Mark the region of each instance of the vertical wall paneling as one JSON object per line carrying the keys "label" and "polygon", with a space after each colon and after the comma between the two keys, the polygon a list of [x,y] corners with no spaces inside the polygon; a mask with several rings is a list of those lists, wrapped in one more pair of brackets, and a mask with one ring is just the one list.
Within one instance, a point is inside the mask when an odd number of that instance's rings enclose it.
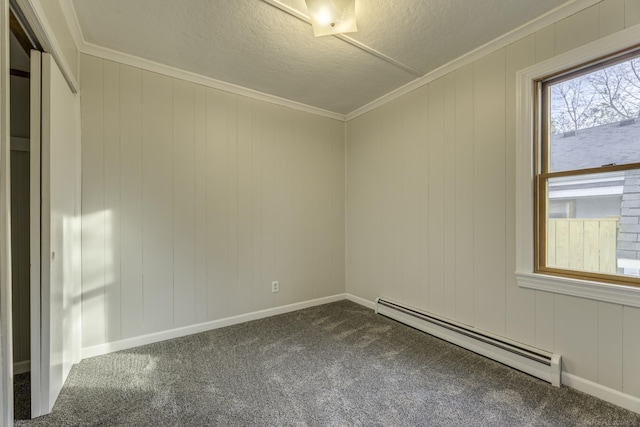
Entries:
{"label": "vertical wall paneling", "polygon": [[[251,288],[255,310],[263,309],[269,306],[265,297],[266,291],[270,291],[270,281],[265,280],[263,273],[263,252],[262,241],[263,237],[262,208],[262,157],[264,141],[264,137],[268,121],[265,119],[266,109],[270,107],[260,103],[252,103],[252,122],[251,149],[253,154],[253,158],[251,174],[252,188],[253,189],[251,202],[253,231],[253,238],[251,250],[254,267]],[[285,289],[285,280],[281,284],[281,291],[290,295],[291,289],[291,285],[290,280]],[[291,207],[288,208],[287,214],[291,214]]]}
{"label": "vertical wall paneling", "polygon": [[194,148],[193,152],[194,158],[195,202],[194,206],[195,236],[195,317],[196,324],[207,320],[207,233],[207,176],[208,172],[207,163],[207,100],[206,89],[202,86],[195,85],[194,90]]}
{"label": "vertical wall paneling", "polygon": [[313,271],[313,277],[316,282],[314,288],[316,291],[314,297],[326,296],[325,294],[330,287],[330,279],[333,274],[323,274],[321,270],[321,265],[326,265],[333,269],[331,253],[330,233],[326,232],[330,229],[331,196],[330,191],[333,178],[326,176],[326,171],[330,170],[331,156],[330,150],[325,150],[322,146],[329,143],[329,137],[331,130],[327,123],[319,122],[318,137],[315,143],[314,150],[319,161],[314,169],[314,179],[318,194],[317,204],[314,210],[314,232],[318,246],[318,253],[319,259],[314,262]]}
{"label": "vertical wall paneling", "polygon": [[[205,322],[345,292],[344,240],[345,218],[344,181],[345,152],[343,123],[205,87],[82,54],[83,214],[83,346],[87,348]],[[272,280],[280,281],[280,293],[271,293]]]}
{"label": "vertical wall paneling", "polygon": [[444,249],[443,253],[444,259],[445,306],[444,315],[449,318],[455,318],[456,308],[456,274],[458,269],[456,259],[456,248],[455,244],[456,226],[455,220],[456,206],[455,188],[456,184],[456,123],[456,77],[453,72],[444,77],[444,151],[443,155],[444,179],[443,193],[444,197],[443,205],[444,215],[443,227],[444,235]]}
{"label": "vertical wall paneling", "polygon": [[195,85],[173,79],[172,84],[173,112],[172,122],[173,140],[172,159],[173,181],[172,185],[173,203],[173,255],[174,275],[173,279],[174,293],[174,326],[178,327],[192,324],[196,322],[196,264],[195,241],[196,237],[195,220],[195,109]]}
{"label": "vertical wall paneling", "polygon": [[[429,173],[428,168],[423,167],[429,163],[429,147],[430,139],[428,130],[429,118],[429,96],[430,90],[428,85],[416,90],[418,112],[417,116],[418,124],[415,128],[416,133],[420,139],[417,152],[414,154],[421,166],[420,171],[419,180],[420,186],[416,195],[418,203],[418,210],[420,217],[419,227],[416,231],[419,237],[419,283],[422,284],[417,291],[415,298],[418,307],[427,309],[429,301],[429,228],[429,194],[428,190],[429,178]],[[382,140],[377,144],[382,145]]]}
{"label": "vertical wall paneling", "polygon": [[[318,209],[320,209],[319,198],[313,198],[307,196],[305,202],[305,220],[306,230],[304,244],[306,248],[305,254],[311,254],[311,248],[316,247],[317,251],[314,256],[305,256],[304,260],[305,270],[306,293],[305,298],[310,299],[315,298],[318,294],[317,286],[320,279],[317,275],[318,262],[322,254],[322,245],[318,238],[319,227],[318,222]],[[319,124],[308,122],[307,125],[311,130],[310,137],[306,141],[307,146],[305,151],[311,155],[309,159],[305,153],[303,162],[307,168],[307,188],[312,194],[321,195],[317,193],[319,189],[318,183],[320,166],[322,159],[317,157],[318,152],[317,148],[322,137],[321,135],[323,131]],[[275,195],[275,176],[273,190]],[[274,233],[274,245],[276,240]],[[274,142],[274,152],[275,150],[275,140]]]}
{"label": "vertical wall paneling", "polygon": [[252,101],[247,98],[239,98],[237,106],[237,174],[238,180],[237,185],[238,244],[238,285],[236,298],[239,312],[249,312],[255,310],[255,305],[253,299],[254,254],[253,239],[254,234],[253,197],[252,191],[253,187],[252,173],[254,160],[251,141],[253,132],[252,127],[253,123],[252,116]]}
{"label": "vertical wall paneling", "polygon": [[220,316],[229,316],[228,294],[225,290],[231,283],[228,244],[229,212],[228,204],[229,180],[227,132],[227,109],[226,102],[227,94],[215,90],[207,89],[206,122],[207,174],[206,178],[207,204],[206,208],[207,240],[207,272],[208,320],[212,320]]}
{"label": "vertical wall paneling", "polygon": [[625,0],[625,27],[628,28],[639,23],[640,23],[640,3],[636,0]]}
{"label": "vertical wall paneling", "polygon": [[[320,283],[323,279],[320,274],[319,268],[320,262],[326,258],[325,250],[322,238],[320,237],[321,229],[321,220],[324,210],[322,203],[324,196],[320,183],[322,178],[321,173],[322,165],[324,160],[319,151],[320,145],[324,137],[325,129],[320,123],[315,122],[309,124],[312,136],[309,140],[308,151],[312,157],[305,159],[309,172],[308,177],[309,178],[308,185],[309,191],[318,197],[307,198],[307,222],[308,230],[306,242],[307,249],[307,253],[311,254],[311,248],[316,248],[315,255],[306,257],[308,275],[305,280],[309,283],[307,299],[317,298],[320,294]],[[274,178],[274,195],[276,190]],[[278,242],[276,237],[274,243]]]}
{"label": "vertical wall paneling", "polygon": [[[640,309],[518,287],[515,280],[515,185],[516,127],[516,73],[520,70],[640,22],[640,2],[633,0],[604,0],[455,70],[456,71],[347,122],[347,234],[346,238],[347,292],[371,300],[383,295],[449,317],[459,322],[562,355],[564,372],[640,398],[640,372],[637,361],[640,356],[637,333],[640,322]],[[415,183],[414,167],[422,165],[419,185]],[[419,256],[411,229],[420,235]],[[420,276],[416,287],[416,263],[420,264]]]}
{"label": "vertical wall paneling", "polygon": [[550,25],[535,33],[536,45],[536,51],[535,58],[536,62],[540,62],[544,60],[552,57],[555,53],[555,25]]}
{"label": "vertical wall paneling", "polygon": [[[308,286],[305,275],[307,267],[306,234],[307,234],[306,225],[307,194],[304,190],[308,185],[309,170],[303,155],[307,149],[309,136],[305,131],[306,123],[302,114],[295,112],[292,122],[292,165],[294,169],[294,175],[298,178],[293,182],[292,219],[293,251],[296,255],[291,275],[292,287],[291,291],[294,299],[304,299],[306,295],[304,291]],[[273,255],[269,252],[274,240],[272,228],[264,221],[272,216],[272,207],[268,196],[273,194],[273,181],[271,168],[274,139],[272,126],[268,126],[267,136],[264,138],[262,170],[263,174],[263,222],[264,226],[263,231],[264,246],[263,256],[265,269],[269,267],[268,260],[273,260]],[[273,280],[269,274],[266,280]]]}
{"label": "vertical wall paneling", "polygon": [[402,176],[402,254],[401,258],[402,266],[401,270],[403,283],[403,299],[409,301],[421,301],[420,294],[420,289],[424,284],[421,279],[421,254],[419,229],[422,221],[420,207],[423,166],[420,157],[414,154],[420,150],[420,146],[423,142],[423,137],[420,133],[418,123],[424,119],[420,107],[420,92],[414,91],[408,95],[407,100],[402,109],[402,148],[403,166],[401,170]]}
{"label": "vertical wall paneling", "polygon": [[[385,142],[381,147],[382,159],[382,173],[384,177],[382,184],[382,220],[382,260],[383,266],[382,279],[383,295],[392,299],[401,300],[402,296],[401,272],[398,263],[400,255],[399,210],[399,197],[401,193],[400,185],[401,159],[397,141],[399,114],[399,102],[392,102],[381,107],[386,113],[383,119],[382,137]],[[394,141],[394,143],[386,143],[386,141]]]}
{"label": "vertical wall paneling", "polygon": [[227,245],[229,269],[228,282],[224,289],[229,311],[231,315],[239,314],[238,301],[238,283],[240,267],[239,264],[239,226],[238,215],[239,209],[238,202],[239,198],[238,191],[239,187],[238,126],[238,98],[229,94],[226,98],[227,121],[226,126],[227,164],[229,174],[227,195],[229,200],[227,205],[228,213]]}
{"label": "vertical wall paneling", "polygon": [[623,366],[619,362],[623,356],[623,307],[618,305],[600,302],[597,307],[598,313],[598,325],[597,342],[598,346],[597,357],[598,368],[597,369],[597,382],[603,385],[617,390],[622,391],[623,375]]}
{"label": "vertical wall paneling", "polygon": [[[304,117],[305,129],[310,129],[309,137],[304,139],[304,152],[299,154],[302,156],[301,163],[306,166],[305,181],[309,194],[304,196],[304,210],[305,214],[303,242],[305,249],[305,255],[302,261],[305,268],[305,274],[304,281],[306,285],[302,294],[304,299],[316,298],[319,293],[318,286],[322,279],[318,276],[319,268],[319,262],[323,255],[323,250],[319,235],[319,214],[321,193],[319,193],[320,165],[323,159],[318,157],[318,149],[322,136],[323,130],[321,124]],[[272,178],[273,185],[272,194],[275,194],[275,174]],[[274,140],[273,150],[275,155],[276,140]],[[277,241],[274,228],[274,246]],[[310,197],[314,194],[319,197]]]}
{"label": "vertical wall paneling", "polygon": [[640,396],[640,366],[637,361],[640,360],[640,340],[638,340],[638,327],[640,324],[640,309],[632,307],[623,307],[623,353],[622,357],[623,377],[623,392],[638,397]]}
{"label": "vertical wall paneling", "polygon": [[505,195],[505,50],[501,49],[475,62],[474,67],[474,177],[474,248],[475,296],[474,318],[476,327],[500,334],[505,332]]}
{"label": "vertical wall paneling", "polygon": [[475,290],[474,253],[474,155],[475,151],[474,136],[474,96],[473,63],[456,71],[455,75],[456,83],[456,99],[455,162],[456,177],[455,184],[455,202],[456,210],[454,214],[456,226],[455,233],[456,280],[455,284],[456,298],[456,320],[470,325],[474,325],[474,294]]}
{"label": "vertical wall paneling", "polygon": [[174,291],[173,207],[173,202],[172,97],[172,79],[154,73],[143,72],[143,110],[142,114],[143,156],[143,275],[143,289],[144,333],[150,333],[170,329],[174,324],[174,309],[173,305]]}
{"label": "vertical wall paneling", "polygon": [[[308,254],[312,253],[311,247],[315,249],[314,256],[307,256],[305,259],[307,267],[306,281],[308,285],[306,299],[316,298],[321,294],[320,284],[323,278],[320,274],[319,265],[326,260],[326,254],[324,242],[320,235],[321,229],[321,218],[324,214],[325,208],[321,203],[325,196],[320,184],[322,178],[321,173],[322,165],[325,160],[319,151],[319,147],[326,131],[320,123],[315,122],[307,124],[312,131],[307,148],[310,158],[305,155],[305,160],[308,170],[308,188],[310,192],[315,193],[317,197],[307,197],[306,209],[307,225],[306,245]],[[274,175],[274,194],[276,193],[275,180]],[[277,245],[277,235],[273,243]],[[273,252],[278,254],[277,250]]]}
{"label": "vertical wall paneling", "polygon": [[600,36],[603,37],[612,34],[625,28],[625,0],[606,0],[600,4]]}
{"label": "vertical wall paneling", "polygon": [[379,113],[377,109],[349,123],[347,129],[347,175],[347,216],[346,261],[348,292],[361,296],[372,301],[380,295],[381,271],[381,219],[382,207],[380,201],[381,191],[379,153],[379,137],[377,116]]}
{"label": "vertical wall paneling", "polygon": [[564,371],[592,381],[597,381],[597,366],[598,348],[596,339],[598,332],[598,302],[561,295],[555,295],[555,335],[554,352],[563,356],[562,363]]}
{"label": "vertical wall paneling", "polygon": [[110,61],[104,61],[103,66],[104,79],[103,83],[104,87],[103,112],[104,116],[104,169],[105,243],[104,251],[105,261],[105,314],[106,340],[110,342],[121,338],[121,291],[120,216],[121,212],[120,199],[121,190],[120,175],[120,152],[121,148],[120,133],[120,72],[118,64]]}
{"label": "vertical wall paneling", "polygon": [[82,297],[82,342],[84,347],[105,342],[105,293],[106,289],[105,272],[106,265],[105,246],[105,223],[106,219],[104,191],[105,176],[104,159],[104,85],[103,60],[88,56],[83,56],[81,66],[83,70],[81,102],[82,150]]}
{"label": "vertical wall paneling", "polygon": [[[333,186],[333,182],[336,177],[332,175],[327,176],[327,171],[331,171],[333,162],[331,149],[325,149],[324,146],[331,147],[332,128],[330,121],[323,121],[319,122],[322,127],[322,139],[317,143],[318,157],[322,159],[321,166],[317,170],[317,179],[320,195],[321,193],[319,214],[317,217],[317,235],[321,245],[320,250],[321,261],[316,264],[315,268],[317,276],[321,281],[316,288],[318,291],[318,297],[329,296],[329,290],[333,289],[333,271],[335,271],[335,266],[332,254],[332,240],[331,236],[337,232],[331,228],[332,223],[331,217],[334,194],[332,194]],[[321,272],[322,265],[328,266],[330,270],[324,274]]]}
{"label": "vertical wall paneling", "polygon": [[[121,263],[120,267],[121,299],[121,324],[122,338],[128,338],[140,335],[143,331],[143,280],[142,261],[143,243],[142,234],[143,190],[142,173],[143,157],[142,134],[142,70],[120,64],[120,204],[121,208],[120,217],[120,246]],[[84,69],[82,74],[88,74]]]}
{"label": "vertical wall paneling", "polygon": [[555,333],[555,295],[551,293],[539,291],[535,291],[535,346],[548,351],[553,351],[554,347]]}
{"label": "vertical wall paneling", "polygon": [[[275,249],[275,203],[274,199],[275,183],[275,147],[277,136],[277,130],[276,125],[279,121],[279,109],[270,106],[265,109],[265,125],[261,143],[261,168],[262,184],[261,201],[262,219],[261,223],[262,241],[262,285],[259,293],[269,306],[276,300],[276,295],[271,292],[271,282],[277,280],[274,267],[276,258]],[[299,263],[300,274],[295,276],[296,290],[296,298],[303,298],[301,291],[305,288],[304,283],[304,273],[306,267]],[[294,140],[298,149],[303,145],[302,135],[296,135]],[[305,187],[305,176],[301,176],[298,191]],[[307,253],[304,246],[299,246],[297,252],[303,256]],[[297,236],[304,236],[302,229]],[[301,214],[299,218],[304,218],[305,214]],[[296,159],[295,163],[299,164],[300,160]],[[293,225],[295,231],[297,223]],[[306,172],[300,169],[301,174]]]}
{"label": "vertical wall paneling", "polygon": [[[372,123],[368,139],[372,141],[373,153],[373,164],[376,169],[368,178],[372,180],[371,185],[377,185],[376,200],[373,200],[373,209],[372,213],[376,219],[374,223],[376,228],[363,231],[368,232],[373,231],[377,238],[371,242],[374,244],[372,254],[371,263],[364,268],[371,269],[374,287],[378,294],[374,294],[373,300],[379,296],[384,296],[386,290],[386,286],[384,273],[385,269],[384,261],[385,251],[384,247],[385,241],[384,229],[383,225],[386,218],[385,213],[384,205],[386,201],[384,197],[385,193],[384,183],[387,178],[385,174],[384,165],[386,161],[384,147],[386,143],[382,132],[384,127],[383,116],[387,113],[382,108],[370,116]],[[373,267],[375,265],[379,266],[377,268]]]}
{"label": "vertical wall paneling", "polygon": [[505,99],[507,103],[505,113],[505,134],[506,138],[505,153],[505,166],[506,172],[505,179],[506,191],[505,196],[506,258],[505,271],[506,293],[506,337],[522,342],[534,342],[535,336],[535,302],[534,291],[518,287],[515,278],[516,262],[515,258],[516,248],[515,202],[516,192],[515,186],[516,180],[516,146],[517,142],[515,125],[516,97],[516,86],[515,77],[517,71],[531,65],[535,62],[535,35],[531,35],[506,47]]}
{"label": "vertical wall paneling", "polygon": [[564,19],[556,24],[556,46],[555,55],[563,53],[592,41],[596,40],[599,36],[600,18],[600,5],[596,4]]}
{"label": "vertical wall paneling", "polygon": [[326,119],[332,131],[329,135],[327,142],[331,147],[328,168],[331,172],[332,182],[332,187],[329,192],[331,198],[330,202],[331,210],[329,213],[331,235],[336,237],[330,240],[330,251],[332,255],[331,263],[332,267],[330,273],[330,286],[327,294],[331,295],[345,291],[345,280],[346,276],[345,265],[345,224],[344,220],[345,212],[345,182],[346,176],[345,169],[346,165],[345,160],[345,145],[340,141],[344,141],[346,124],[341,121]]}
{"label": "vertical wall paneling", "polygon": [[429,310],[436,314],[443,315],[445,308],[445,264],[444,253],[445,237],[443,224],[445,220],[444,215],[444,172],[444,136],[445,132],[444,123],[444,96],[445,84],[444,79],[440,79],[430,84],[429,91],[429,126],[428,162],[427,166],[428,174],[428,204],[429,208],[428,227],[429,243],[428,250],[429,262],[429,274],[428,278],[429,288]]}

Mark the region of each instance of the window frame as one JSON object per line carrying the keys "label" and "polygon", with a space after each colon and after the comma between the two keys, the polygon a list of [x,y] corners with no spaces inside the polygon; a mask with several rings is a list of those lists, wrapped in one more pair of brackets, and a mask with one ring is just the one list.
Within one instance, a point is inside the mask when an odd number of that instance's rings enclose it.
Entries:
{"label": "window frame", "polygon": [[[536,238],[539,234],[539,196],[540,190],[536,172],[540,170],[538,147],[542,136],[539,131],[542,118],[540,102],[537,101],[542,81],[564,74],[569,70],[576,72],[583,70],[603,58],[611,58],[616,55],[621,55],[637,47],[640,39],[640,25],[626,29],[533,65],[516,73],[516,227],[516,281],[520,287],[586,298],[630,306],[640,307],[640,287],[632,286],[618,278],[623,276],[614,276],[608,275],[610,280],[598,276],[578,274],[573,270],[548,271],[537,269],[538,256]],[[605,172],[604,168],[596,168],[590,172]],[[614,165],[612,169],[620,169]]]}

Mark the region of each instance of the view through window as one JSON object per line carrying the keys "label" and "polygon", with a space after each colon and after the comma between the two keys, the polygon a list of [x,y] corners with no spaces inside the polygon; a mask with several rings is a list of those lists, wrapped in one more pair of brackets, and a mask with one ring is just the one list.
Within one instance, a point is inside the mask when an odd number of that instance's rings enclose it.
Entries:
{"label": "view through window", "polygon": [[540,82],[541,120],[541,144],[538,150],[537,193],[537,270],[549,273],[640,286],[640,52],[636,51]]}

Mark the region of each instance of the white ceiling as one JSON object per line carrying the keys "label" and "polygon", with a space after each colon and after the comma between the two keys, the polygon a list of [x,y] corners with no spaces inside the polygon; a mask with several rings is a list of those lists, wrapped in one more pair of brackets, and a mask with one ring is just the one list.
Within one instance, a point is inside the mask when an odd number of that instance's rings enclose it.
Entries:
{"label": "white ceiling", "polygon": [[[307,15],[304,0],[73,0],[73,4],[85,42],[265,93],[341,114],[347,114],[407,83],[567,2],[565,0],[356,0],[358,32],[347,35],[353,43],[332,36],[315,39],[310,25],[294,15]],[[284,11],[287,6],[294,10],[291,14]]]}

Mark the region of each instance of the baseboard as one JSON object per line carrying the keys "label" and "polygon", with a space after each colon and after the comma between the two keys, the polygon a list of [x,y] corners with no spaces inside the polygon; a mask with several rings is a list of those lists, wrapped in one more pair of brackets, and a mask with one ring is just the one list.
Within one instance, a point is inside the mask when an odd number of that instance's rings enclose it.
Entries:
{"label": "baseboard", "polygon": [[[82,355],[83,359],[175,338],[181,337],[250,321],[269,317],[346,299],[375,311],[375,302],[370,301],[352,294],[345,293],[259,311],[170,330],[100,345],[83,348]],[[640,413],[640,398],[619,391],[562,371],[562,385],[570,387],[631,411]],[[30,368],[30,361],[14,363],[14,374],[28,372]]]}
{"label": "baseboard", "polygon": [[[562,385],[572,388],[631,411],[640,413],[640,398],[622,392],[602,385],[566,372],[561,372]],[[375,309],[375,303],[354,295],[348,293],[344,296],[349,300],[371,309]]]}
{"label": "baseboard", "polygon": [[27,361],[15,362],[14,361],[13,368],[13,374],[16,375],[28,372],[30,372],[31,365],[30,364],[30,360],[25,360]]}
{"label": "baseboard", "polygon": [[348,300],[363,306],[372,310],[375,310],[375,302],[367,300],[363,298],[362,298],[349,293],[345,294],[347,300]]}
{"label": "baseboard", "polygon": [[331,296],[287,305],[230,317],[174,329],[140,336],[103,344],[82,348],[81,353],[82,359],[93,357],[167,340],[177,338],[255,320],[295,311],[315,306],[321,305],[346,299],[346,294],[339,294]]}
{"label": "baseboard", "polygon": [[562,372],[562,384],[618,406],[640,414],[640,398],[622,392],[566,372]]}
{"label": "baseboard", "polygon": [[376,303],[376,313],[387,317],[441,339],[474,352],[548,382],[557,387],[561,385],[561,355],[545,351],[496,335],[454,321],[426,311],[384,298],[377,298]]}

